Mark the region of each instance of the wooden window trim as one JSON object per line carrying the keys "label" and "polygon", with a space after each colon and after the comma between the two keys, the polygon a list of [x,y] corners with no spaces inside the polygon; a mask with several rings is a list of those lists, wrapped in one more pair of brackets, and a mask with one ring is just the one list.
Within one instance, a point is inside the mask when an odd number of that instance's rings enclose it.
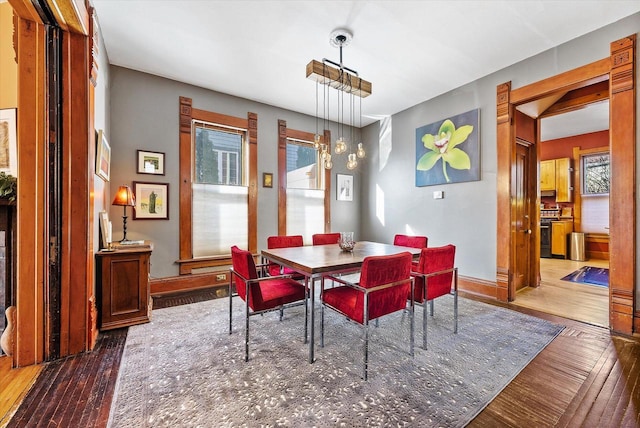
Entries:
{"label": "wooden window trim", "polygon": [[214,267],[231,264],[231,256],[203,258],[193,258],[192,245],[192,213],[191,209],[192,193],[192,147],[192,120],[197,120],[239,128],[248,129],[248,152],[249,159],[248,190],[248,251],[255,253],[257,249],[257,127],[258,121],[256,113],[249,112],[246,119],[198,109],[192,108],[192,98],[179,97],[179,142],[180,164],[180,203],[179,260],[175,261],[179,266],[180,275],[191,274],[193,269],[207,267]]}
{"label": "wooden window trim", "polygon": [[[278,235],[287,235],[286,228],[287,221],[286,216],[287,199],[286,192],[287,188],[286,157],[287,139],[292,139],[304,141],[314,141],[315,134],[308,132],[287,128],[286,120],[278,120],[278,220]],[[324,169],[324,181],[325,185],[324,194],[324,216],[325,220],[324,229],[325,233],[331,232],[331,211],[330,207],[331,177],[331,170]],[[321,143],[327,144],[327,150],[331,153],[331,134],[329,130],[325,130],[321,138]]]}

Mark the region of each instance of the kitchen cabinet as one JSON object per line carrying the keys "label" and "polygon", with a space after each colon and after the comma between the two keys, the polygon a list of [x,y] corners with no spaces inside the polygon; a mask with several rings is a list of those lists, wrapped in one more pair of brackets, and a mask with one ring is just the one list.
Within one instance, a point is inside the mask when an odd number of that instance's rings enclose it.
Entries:
{"label": "kitchen cabinet", "polygon": [[540,161],[540,187],[541,191],[555,191],[555,160]]}
{"label": "kitchen cabinet", "polygon": [[540,162],[540,191],[555,191],[556,202],[572,202],[573,188],[571,185],[571,158],[559,158]]}
{"label": "kitchen cabinet", "polygon": [[151,244],[129,248],[119,248],[114,251],[100,250],[96,255],[96,266],[98,293],[99,300],[98,304],[100,325],[101,331],[150,322],[152,303],[150,295],[149,276],[150,268]]}
{"label": "kitchen cabinet", "polygon": [[566,259],[568,253],[567,238],[570,233],[573,232],[573,221],[568,220],[564,221],[551,221],[551,252],[552,256],[560,256]]}

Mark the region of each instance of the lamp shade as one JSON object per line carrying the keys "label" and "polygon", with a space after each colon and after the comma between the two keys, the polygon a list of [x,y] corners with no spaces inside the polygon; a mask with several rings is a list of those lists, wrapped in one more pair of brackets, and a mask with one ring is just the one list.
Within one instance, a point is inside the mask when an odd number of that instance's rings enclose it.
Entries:
{"label": "lamp shade", "polygon": [[135,206],[135,197],[130,187],[126,185],[120,186],[112,203],[112,205],[125,206]]}

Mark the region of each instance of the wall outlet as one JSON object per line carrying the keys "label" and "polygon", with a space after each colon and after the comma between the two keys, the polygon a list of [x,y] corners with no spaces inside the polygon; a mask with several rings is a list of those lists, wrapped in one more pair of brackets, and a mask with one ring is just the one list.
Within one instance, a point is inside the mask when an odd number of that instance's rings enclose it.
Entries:
{"label": "wall outlet", "polygon": [[225,281],[226,279],[226,274],[219,274],[217,275],[216,276],[216,280],[219,281]]}
{"label": "wall outlet", "polygon": [[444,192],[442,191],[434,191],[433,194],[433,198],[436,199],[443,199],[444,197]]}

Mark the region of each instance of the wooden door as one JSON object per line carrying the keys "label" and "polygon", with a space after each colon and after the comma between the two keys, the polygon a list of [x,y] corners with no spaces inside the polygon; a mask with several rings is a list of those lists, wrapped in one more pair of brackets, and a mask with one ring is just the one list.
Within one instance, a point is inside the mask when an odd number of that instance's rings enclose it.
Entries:
{"label": "wooden door", "polygon": [[[515,243],[516,249],[515,253],[514,274],[513,276],[515,291],[519,290],[530,285],[530,275],[532,239],[531,220],[530,211],[531,205],[530,190],[530,159],[529,146],[518,143],[516,148],[515,173],[514,181],[515,225]],[[511,296],[512,300],[516,296]]]}

